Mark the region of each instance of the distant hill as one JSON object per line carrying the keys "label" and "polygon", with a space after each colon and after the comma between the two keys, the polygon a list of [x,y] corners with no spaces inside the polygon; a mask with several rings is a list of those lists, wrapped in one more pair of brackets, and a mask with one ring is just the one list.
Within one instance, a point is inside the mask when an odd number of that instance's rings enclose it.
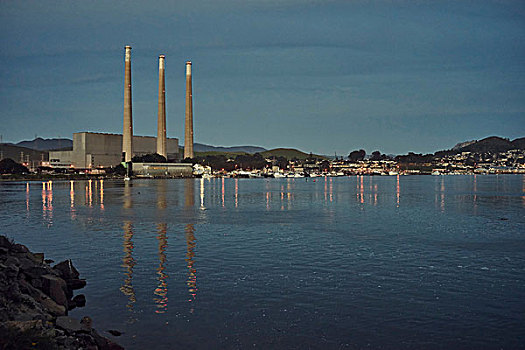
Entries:
{"label": "distant hill", "polygon": [[20,162],[23,151],[23,159],[25,162],[29,154],[29,162],[40,162],[43,158],[46,162],[48,159],[48,151],[40,151],[8,143],[2,143],[0,146],[0,156],[4,159],[9,158],[17,162]]}
{"label": "distant hill", "polygon": [[[279,157],[281,156],[286,158],[290,160],[294,158],[302,160],[310,157],[310,155],[296,149],[286,148],[279,148],[271,150],[260,153],[265,157],[269,157],[272,156]],[[315,155],[313,155],[314,157],[323,159],[327,158],[325,156]]]}
{"label": "distant hill", "polygon": [[237,153],[247,153],[251,154],[264,152],[266,149],[261,147],[255,146],[236,146],[228,147],[214,146],[197,143],[194,143],[194,152],[214,152]]}
{"label": "distant hill", "polygon": [[44,151],[64,149],[72,149],[73,145],[73,141],[71,139],[63,138],[44,139],[39,137],[31,141],[22,141],[16,144],[18,146],[24,147],[35,150]]}
{"label": "distant hill", "polygon": [[520,138],[513,141],[503,138],[495,136],[491,136],[478,141],[472,142],[460,148],[453,150],[459,152],[473,152],[477,153],[494,152],[504,152],[513,149],[525,149],[525,138]]}

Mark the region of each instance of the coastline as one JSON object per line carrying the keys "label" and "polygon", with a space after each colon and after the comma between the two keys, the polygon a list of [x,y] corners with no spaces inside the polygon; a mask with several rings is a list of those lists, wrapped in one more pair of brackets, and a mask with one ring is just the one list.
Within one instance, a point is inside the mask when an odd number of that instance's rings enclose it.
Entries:
{"label": "coastline", "polygon": [[81,294],[73,296],[75,290],[81,289],[86,285],[86,281],[82,279],[70,260],[66,260],[57,264],[52,267],[53,260],[44,259],[44,253],[33,253],[24,245],[15,243],[4,235],[0,235],[0,348],[11,349],[37,348],[42,349],[90,349],[113,350],[124,349],[120,345],[98,333],[92,326],[93,321],[86,315],[80,320],[68,316],[68,311],[85,305],[85,296]]}

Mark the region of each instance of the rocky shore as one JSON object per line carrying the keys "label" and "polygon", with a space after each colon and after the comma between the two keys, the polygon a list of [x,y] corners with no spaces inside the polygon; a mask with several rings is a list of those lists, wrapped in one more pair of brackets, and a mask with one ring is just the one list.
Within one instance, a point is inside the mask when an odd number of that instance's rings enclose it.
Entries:
{"label": "rocky shore", "polygon": [[26,246],[15,243],[4,236],[0,236],[0,349],[124,349],[120,345],[100,335],[92,326],[92,320],[86,316],[79,320],[68,316],[68,311],[85,305],[85,297],[81,294],[73,296],[73,291],[83,288],[86,284],[86,280],[82,279],[70,260],[63,261],[51,267],[53,260],[44,259],[44,253],[32,253]]}

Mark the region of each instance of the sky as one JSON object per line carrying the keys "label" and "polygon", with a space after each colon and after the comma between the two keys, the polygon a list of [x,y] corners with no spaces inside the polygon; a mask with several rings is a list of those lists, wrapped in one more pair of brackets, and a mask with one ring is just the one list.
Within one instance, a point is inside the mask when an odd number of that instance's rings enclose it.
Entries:
{"label": "sky", "polygon": [[353,150],[363,148],[369,153],[376,150],[389,154],[426,153],[453,147],[456,143],[495,135],[512,139],[525,136],[525,2],[521,0],[278,0],[76,1],[0,1],[0,132],[3,142],[16,142],[35,138],[72,137],[72,133],[84,131],[122,133],[123,115],[124,45],[132,45],[133,122],[135,135],[156,135],[158,86],[158,54],[166,54],[167,135],[183,142],[184,132],[185,60],[192,60],[195,142],[219,146],[252,145],[268,148],[289,147],[319,154],[346,155]]}

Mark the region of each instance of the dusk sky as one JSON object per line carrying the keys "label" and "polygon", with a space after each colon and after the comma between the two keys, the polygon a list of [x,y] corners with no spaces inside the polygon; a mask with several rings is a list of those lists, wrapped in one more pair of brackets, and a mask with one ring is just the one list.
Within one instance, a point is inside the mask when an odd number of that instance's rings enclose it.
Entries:
{"label": "dusk sky", "polygon": [[132,45],[133,118],[135,135],[156,135],[158,72],[158,54],[166,54],[167,134],[183,143],[184,127],[185,60],[193,61],[193,83],[195,142],[219,146],[252,145],[268,148],[291,147],[307,152],[344,155],[355,149],[400,154],[410,151],[426,153],[451,148],[455,143],[494,135],[512,138],[525,136],[525,2],[505,0],[404,1],[326,0],[181,0],[177,1],[0,1],[0,133],[6,143],[42,137],[72,137],[72,133],[83,131],[122,133],[123,110],[124,45]]}

